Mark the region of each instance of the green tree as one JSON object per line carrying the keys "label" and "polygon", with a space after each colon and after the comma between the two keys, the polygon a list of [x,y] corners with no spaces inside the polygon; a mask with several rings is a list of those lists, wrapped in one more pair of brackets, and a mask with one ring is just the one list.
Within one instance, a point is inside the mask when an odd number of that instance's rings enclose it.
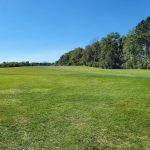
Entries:
{"label": "green tree", "polygon": [[103,68],[121,68],[122,62],[122,39],[120,38],[120,34],[116,32],[114,32],[108,35],[104,38],[101,40],[100,45],[101,49],[100,58],[100,66]]}
{"label": "green tree", "polygon": [[124,68],[149,68],[150,60],[150,18],[149,16],[146,20],[142,20],[132,31],[128,33],[125,39],[124,43],[124,57],[125,63],[123,65]]}
{"label": "green tree", "polygon": [[89,45],[85,47],[84,56],[83,55],[84,59],[84,64],[88,66],[92,66],[93,62],[93,53],[91,45]]}

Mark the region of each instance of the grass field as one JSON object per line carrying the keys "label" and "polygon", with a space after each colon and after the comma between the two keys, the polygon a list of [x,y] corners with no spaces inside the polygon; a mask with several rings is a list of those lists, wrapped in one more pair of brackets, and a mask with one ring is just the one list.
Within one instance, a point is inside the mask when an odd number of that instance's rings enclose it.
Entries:
{"label": "grass field", "polygon": [[20,68],[6,68],[0,69],[0,150],[150,150],[150,70],[106,70],[84,67],[22,67]]}

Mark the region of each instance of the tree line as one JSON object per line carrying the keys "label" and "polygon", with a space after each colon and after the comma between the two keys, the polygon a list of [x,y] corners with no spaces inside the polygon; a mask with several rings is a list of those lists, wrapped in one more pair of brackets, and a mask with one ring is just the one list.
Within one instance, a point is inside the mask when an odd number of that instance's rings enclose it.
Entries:
{"label": "tree line", "polygon": [[92,43],[92,44],[88,45],[84,48],[76,48],[61,56],[59,60],[54,64],[59,65],[64,65],[68,66],[77,65],[82,65],[96,67],[112,69],[126,68],[133,69],[150,69],[150,16],[143,20],[133,29],[125,36],[121,36],[118,32],[112,32],[102,39]]}
{"label": "tree line", "polygon": [[0,64],[0,68],[13,67],[17,67],[30,66],[48,66],[53,65],[51,63],[43,62],[32,62],[27,61],[23,62],[4,62]]}

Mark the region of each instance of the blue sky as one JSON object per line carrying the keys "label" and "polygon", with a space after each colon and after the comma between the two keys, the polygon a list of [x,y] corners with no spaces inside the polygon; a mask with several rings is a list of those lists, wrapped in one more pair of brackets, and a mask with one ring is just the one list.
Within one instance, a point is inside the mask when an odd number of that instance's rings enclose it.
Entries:
{"label": "blue sky", "polygon": [[99,39],[111,32],[116,31],[120,32],[122,36],[123,35],[133,28],[138,22],[150,15],[150,0],[0,0],[0,62],[5,61],[23,61],[27,60],[32,61],[42,61],[52,62],[56,60],[64,53],[76,47],[83,47],[88,44],[95,40]]}

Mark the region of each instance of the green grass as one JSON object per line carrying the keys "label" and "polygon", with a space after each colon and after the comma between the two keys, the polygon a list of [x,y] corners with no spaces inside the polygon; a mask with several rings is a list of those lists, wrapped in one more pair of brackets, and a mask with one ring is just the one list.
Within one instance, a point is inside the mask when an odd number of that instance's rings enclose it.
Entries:
{"label": "green grass", "polygon": [[81,150],[150,150],[150,71],[146,70],[106,70],[84,67],[23,67],[21,68],[8,68],[0,69],[0,149],[3,150]]}

